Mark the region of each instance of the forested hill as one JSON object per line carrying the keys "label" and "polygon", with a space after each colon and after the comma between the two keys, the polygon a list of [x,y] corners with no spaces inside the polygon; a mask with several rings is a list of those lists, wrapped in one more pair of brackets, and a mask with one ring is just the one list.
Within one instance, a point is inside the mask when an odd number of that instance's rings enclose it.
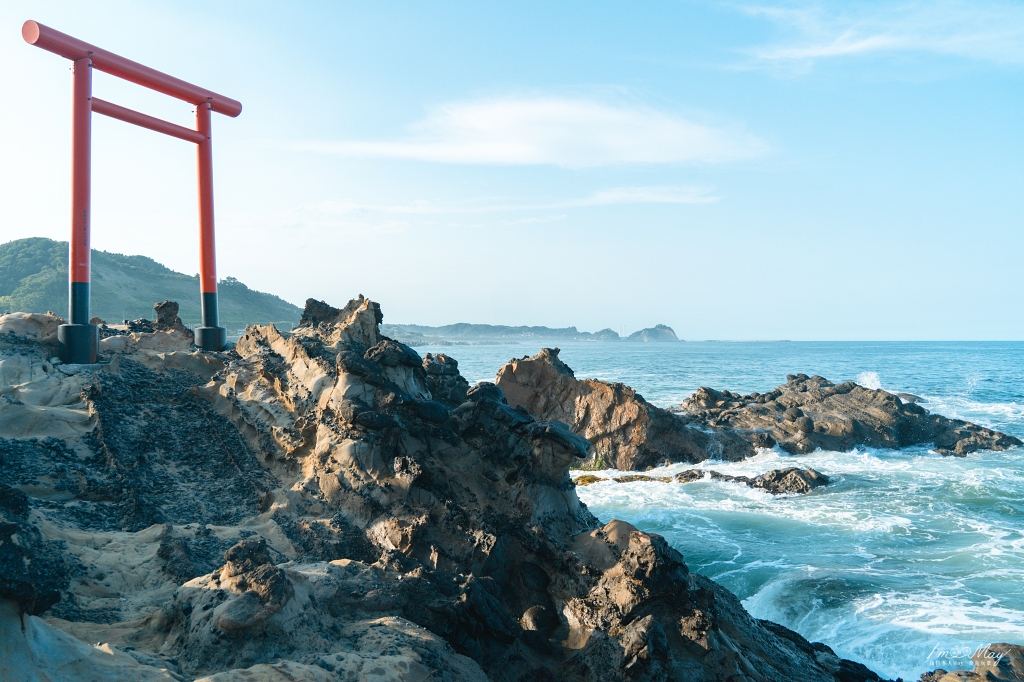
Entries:
{"label": "forested hill", "polygon": [[[92,250],[92,314],[112,323],[120,323],[123,319],[153,318],[153,304],[169,298],[180,304],[179,316],[187,326],[198,326],[200,322],[200,297],[198,277],[175,272],[146,256],[129,256]],[[66,318],[68,309],[68,243],[42,238],[28,238],[0,244],[0,313],[11,311],[38,312],[53,311]],[[297,323],[302,313],[300,308],[276,296],[251,289],[230,276],[219,283],[221,324],[232,335],[249,323],[277,323],[285,329]]]}

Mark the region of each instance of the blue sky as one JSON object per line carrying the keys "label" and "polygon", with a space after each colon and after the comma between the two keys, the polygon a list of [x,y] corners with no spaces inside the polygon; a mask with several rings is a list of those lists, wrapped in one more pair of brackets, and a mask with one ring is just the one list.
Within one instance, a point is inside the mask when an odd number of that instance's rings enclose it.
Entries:
{"label": "blue sky", "polygon": [[[686,339],[1024,339],[1020,268],[1024,206],[1024,3],[900,3],[482,3],[222,3],[6,2],[0,9],[2,88],[15,96],[0,113],[0,240],[39,235],[66,240],[69,184],[69,62],[23,43],[19,26],[29,18],[244,102],[240,118],[214,117],[214,141],[219,271],[299,304],[310,295],[339,305],[358,292],[382,302],[386,322],[536,324],[625,331],[666,322]],[[194,153],[190,144],[96,116],[94,120],[94,247],[146,255],[184,272],[197,271]],[[188,125],[188,105],[97,74],[96,96]]]}

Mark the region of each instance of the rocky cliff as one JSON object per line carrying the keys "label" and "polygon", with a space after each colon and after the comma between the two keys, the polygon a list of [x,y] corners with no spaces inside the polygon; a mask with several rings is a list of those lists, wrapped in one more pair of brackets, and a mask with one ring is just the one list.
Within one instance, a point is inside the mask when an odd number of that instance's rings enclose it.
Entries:
{"label": "rocky cliff", "polygon": [[71,367],[53,361],[57,317],[17,314],[0,317],[0,673],[4,680],[589,680],[749,680],[861,682],[878,678],[866,668],[773,623],[753,619],[729,591],[691,571],[665,540],[619,521],[599,522],[578,499],[567,470],[588,457],[589,443],[560,422],[535,419],[490,383],[468,388],[452,359],[440,355],[422,359],[411,349],[380,335],[380,306],[360,297],[341,310],[310,300],[299,328],[287,335],[270,326],[251,326],[230,353],[199,353],[177,329],[119,330],[102,340],[103,364]]}
{"label": "rocky cliff", "polygon": [[512,360],[499,369],[496,380],[512,405],[521,407],[536,418],[561,420],[592,444],[592,451],[581,468],[600,469],[642,470],[668,462],[697,462],[707,459],[739,460],[755,454],[757,448],[779,446],[793,454],[806,453],[819,448],[846,452],[859,444],[888,449],[932,442],[938,453],[962,456],[981,449],[1002,450],[1023,444],[1019,439],[973,424],[929,413],[922,407],[885,391],[868,389],[849,382],[836,385],[821,377],[790,376],[787,383],[765,394],[738,395],[732,392],[702,388],[676,409],[667,411],[650,404],[632,389],[620,383],[576,379],[572,370],[559,359],[557,349],[543,349],[535,356]]}

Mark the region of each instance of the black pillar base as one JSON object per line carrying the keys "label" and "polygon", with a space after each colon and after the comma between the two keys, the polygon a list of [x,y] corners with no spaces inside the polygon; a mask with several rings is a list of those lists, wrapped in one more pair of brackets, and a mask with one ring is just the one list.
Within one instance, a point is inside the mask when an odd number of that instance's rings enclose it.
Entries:
{"label": "black pillar base", "polygon": [[58,356],[63,363],[72,364],[97,364],[99,339],[98,326],[91,324],[65,324],[58,326],[57,334],[58,344]]}
{"label": "black pillar base", "polygon": [[227,340],[226,328],[222,327],[198,327],[194,329],[195,343],[201,350],[217,352],[224,350]]}

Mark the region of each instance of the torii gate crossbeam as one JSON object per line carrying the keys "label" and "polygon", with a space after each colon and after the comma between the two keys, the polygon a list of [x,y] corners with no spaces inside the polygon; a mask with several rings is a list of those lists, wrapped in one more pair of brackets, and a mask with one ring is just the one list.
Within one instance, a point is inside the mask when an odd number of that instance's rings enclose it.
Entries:
{"label": "torii gate crossbeam", "polygon": [[[236,118],[243,106],[237,101],[191,84],[84,42],[29,19],[21,29],[26,42],[73,61],[72,140],[72,222],[69,246],[69,323],[58,327],[59,358],[66,363],[96,363],[98,351],[98,328],[90,322],[91,243],[91,113],[97,113],[197,144],[200,245],[200,282],[202,309],[202,325],[194,330],[196,345],[207,351],[221,351],[226,343],[226,331],[219,323],[214,228],[211,111]],[[92,97],[92,73],[93,68],[195,105],[196,126],[193,130]]]}

